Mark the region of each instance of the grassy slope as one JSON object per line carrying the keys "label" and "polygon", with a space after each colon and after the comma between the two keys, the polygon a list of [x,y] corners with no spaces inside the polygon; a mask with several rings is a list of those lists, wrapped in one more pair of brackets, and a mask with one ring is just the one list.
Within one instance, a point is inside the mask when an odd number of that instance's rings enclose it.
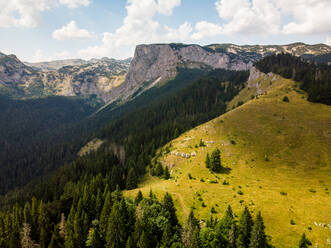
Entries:
{"label": "grassy slope", "polygon": [[[238,215],[246,203],[254,213],[261,210],[265,221],[267,232],[272,236],[274,244],[278,247],[291,247],[296,246],[300,236],[304,231],[314,244],[320,247],[327,247],[327,238],[331,239],[331,227],[318,227],[314,223],[331,223],[331,165],[331,106],[311,103],[305,100],[306,96],[294,89],[295,85],[293,81],[280,78],[268,88],[268,93],[241,106],[209,122],[190,130],[178,138],[172,141],[171,151],[190,152],[197,151],[197,156],[186,159],[170,154],[163,155],[160,160],[165,165],[174,164],[170,180],[163,180],[147,175],[140,188],[145,196],[151,189],[161,197],[167,191],[173,194],[180,218],[185,219],[191,206],[201,218],[207,218],[211,215],[210,210],[213,205],[221,217],[229,203]],[[206,152],[210,153],[216,146],[222,151],[222,164],[232,170],[227,174],[212,174],[205,168],[204,163]],[[201,138],[206,141],[215,141],[207,147],[194,148]],[[281,100],[285,94],[290,98],[289,104]],[[133,190],[125,193],[130,196],[134,196],[138,190]],[[207,207],[201,207],[202,203],[196,193],[199,193]],[[189,172],[195,179],[189,181],[188,174]],[[222,185],[223,180],[229,181],[229,185]],[[218,184],[211,184],[210,180],[217,180]],[[242,191],[244,195],[238,195],[238,190]],[[295,225],[290,224],[291,220],[295,221]],[[234,140],[236,144],[231,144],[230,140]],[[313,228],[310,232],[307,227]],[[287,195],[280,194],[285,191]],[[206,182],[201,182],[201,177]]]}

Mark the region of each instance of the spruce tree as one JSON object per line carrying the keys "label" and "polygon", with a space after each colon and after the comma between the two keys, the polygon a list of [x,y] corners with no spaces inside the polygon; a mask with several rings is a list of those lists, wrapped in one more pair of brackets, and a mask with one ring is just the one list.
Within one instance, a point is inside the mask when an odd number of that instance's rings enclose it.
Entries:
{"label": "spruce tree", "polygon": [[137,180],[137,176],[133,168],[130,168],[126,182],[126,189],[128,189],[128,190],[136,188],[137,186],[138,181]]}
{"label": "spruce tree", "polygon": [[111,211],[112,203],[111,198],[111,194],[108,190],[108,192],[105,199],[102,210],[100,216],[100,225],[99,223],[101,235],[104,237],[106,237],[106,234],[108,225],[108,221],[109,215]]}
{"label": "spruce tree", "polygon": [[125,247],[128,238],[131,233],[130,228],[131,230],[130,223],[129,214],[126,203],[124,198],[123,197],[120,203],[116,202],[113,206],[109,217],[107,234],[106,239],[107,242],[106,247],[109,248],[120,248]]}
{"label": "spruce tree", "polygon": [[127,241],[125,248],[134,248],[134,245],[132,237],[130,236]]}
{"label": "spruce tree", "polygon": [[299,242],[299,248],[309,248],[307,247],[312,245],[312,244],[308,238],[306,236],[304,232]]}
{"label": "spruce tree", "polygon": [[220,172],[222,168],[221,164],[221,160],[220,151],[217,147],[212,153],[211,155],[210,162],[210,167],[212,171],[216,172]]}
{"label": "spruce tree", "polygon": [[232,248],[236,248],[237,246],[236,247],[237,233],[237,229],[235,223],[232,223],[231,230],[230,228],[229,235],[229,247]]}
{"label": "spruce tree", "polygon": [[268,246],[265,233],[265,228],[262,216],[260,211],[257,215],[256,219],[253,226],[251,236],[249,248],[263,248],[268,247]]}
{"label": "spruce tree", "polygon": [[157,163],[155,170],[155,176],[158,176],[159,177],[163,175],[163,168],[161,163]]}
{"label": "spruce tree", "polygon": [[174,205],[173,200],[171,196],[167,191],[166,193],[163,200],[163,206],[165,210],[165,215],[168,217],[171,227],[174,228],[179,225],[178,219],[176,213],[176,209]]}
{"label": "spruce tree", "polygon": [[205,162],[206,168],[210,168],[210,159],[208,151],[206,157]]}
{"label": "spruce tree", "polygon": [[249,247],[250,240],[253,223],[252,217],[246,205],[245,208],[239,220],[239,231],[238,244],[240,247],[247,248]]}
{"label": "spruce tree", "polygon": [[137,205],[143,200],[143,196],[141,190],[139,190],[135,199],[135,204]]}
{"label": "spruce tree", "polygon": [[164,170],[163,177],[166,181],[167,180],[171,177],[170,176],[169,170],[167,165]]}

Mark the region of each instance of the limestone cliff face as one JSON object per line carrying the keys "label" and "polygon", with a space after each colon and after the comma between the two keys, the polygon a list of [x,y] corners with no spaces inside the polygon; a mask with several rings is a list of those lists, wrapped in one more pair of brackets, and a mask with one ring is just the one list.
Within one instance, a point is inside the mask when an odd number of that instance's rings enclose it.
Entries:
{"label": "limestone cliff face", "polygon": [[6,55],[0,54],[0,93],[16,97],[16,98],[37,97],[53,95],[68,96],[89,96],[94,95],[100,100],[104,102],[112,89],[123,83],[130,64],[130,60],[117,60],[105,58],[87,61],[83,64],[67,66],[61,68],[57,70],[47,71],[38,70],[37,68],[28,66],[24,64],[13,55]]}
{"label": "limestone cliff face", "polygon": [[135,53],[125,80],[123,84],[113,90],[109,95],[108,102],[113,102],[117,100],[122,101],[128,100],[135,92],[139,91],[140,93],[149,88],[156,83],[171,79],[175,77],[179,68],[207,68],[214,69],[221,68],[231,70],[247,70],[252,67],[253,61],[246,61],[237,55],[209,50],[197,45],[156,44],[151,45],[140,45],[136,47]]}

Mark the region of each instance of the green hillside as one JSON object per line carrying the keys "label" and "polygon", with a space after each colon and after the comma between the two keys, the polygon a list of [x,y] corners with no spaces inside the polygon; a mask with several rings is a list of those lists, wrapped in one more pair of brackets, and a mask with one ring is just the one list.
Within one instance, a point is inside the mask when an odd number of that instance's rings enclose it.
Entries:
{"label": "green hillside", "polygon": [[[331,186],[331,106],[308,102],[305,95],[292,80],[280,78],[274,81],[268,81],[268,88],[264,83],[266,92],[257,98],[251,99],[256,92],[246,89],[231,104],[236,105],[241,101],[246,103],[213,120],[191,130],[164,146],[156,160],[169,167],[171,175],[169,181],[153,177],[148,173],[138,189],[125,192],[129,196],[135,196],[139,188],[146,196],[150,190],[162,197],[166,191],[172,194],[175,199],[176,208],[180,209],[179,216],[182,221],[187,217],[190,208],[194,209],[197,216],[203,219],[208,219],[211,215],[222,216],[229,203],[234,208],[234,212],[240,212],[244,205],[248,205],[255,215],[260,209],[265,221],[267,233],[271,235],[274,243],[277,247],[290,247],[297,246],[300,235],[305,232],[312,242],[319,247],[328,247],[328,243],[331,238],[331,197],[329,193]],[[207,151],[210,155],[217,146],[221,151],[222,164],[225,168],[222,173],[216,174],[210,172],[205,166],[205,160]],[[176,152],[188,154],[197,153],[187,159],[177,155]],[[201,138],[206,146],[199,146]],[[211,213],[212,206],[217,213]],[[283,100],[286,95],[290,102]]]}

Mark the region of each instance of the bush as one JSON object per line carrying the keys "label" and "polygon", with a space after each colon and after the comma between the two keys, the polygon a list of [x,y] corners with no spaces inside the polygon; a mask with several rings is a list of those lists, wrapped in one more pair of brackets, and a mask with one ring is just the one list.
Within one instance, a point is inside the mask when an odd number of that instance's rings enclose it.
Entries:
{"label": "bush", "polygon": [[240,195],[243,195],[244,194],[240,189],[237,193]]}
{"label": "bush", "polygon": [[188,175],[188,176],[190,180],[193,179],[193,178],[189,172]]}
{"label": "bush", "polygon": [[225,179],[222,184],[225,185],[229,185],[229,181],[228,183]]}
{"label": "bush", "polygon": [[282,191],[281,193],[280,191],[280,194],[286,196],[287,194],[287,193]]}
{"label": "bush", "polygon": [[286,96],[283,97],[283,102],[289,102],[289,98]]}

